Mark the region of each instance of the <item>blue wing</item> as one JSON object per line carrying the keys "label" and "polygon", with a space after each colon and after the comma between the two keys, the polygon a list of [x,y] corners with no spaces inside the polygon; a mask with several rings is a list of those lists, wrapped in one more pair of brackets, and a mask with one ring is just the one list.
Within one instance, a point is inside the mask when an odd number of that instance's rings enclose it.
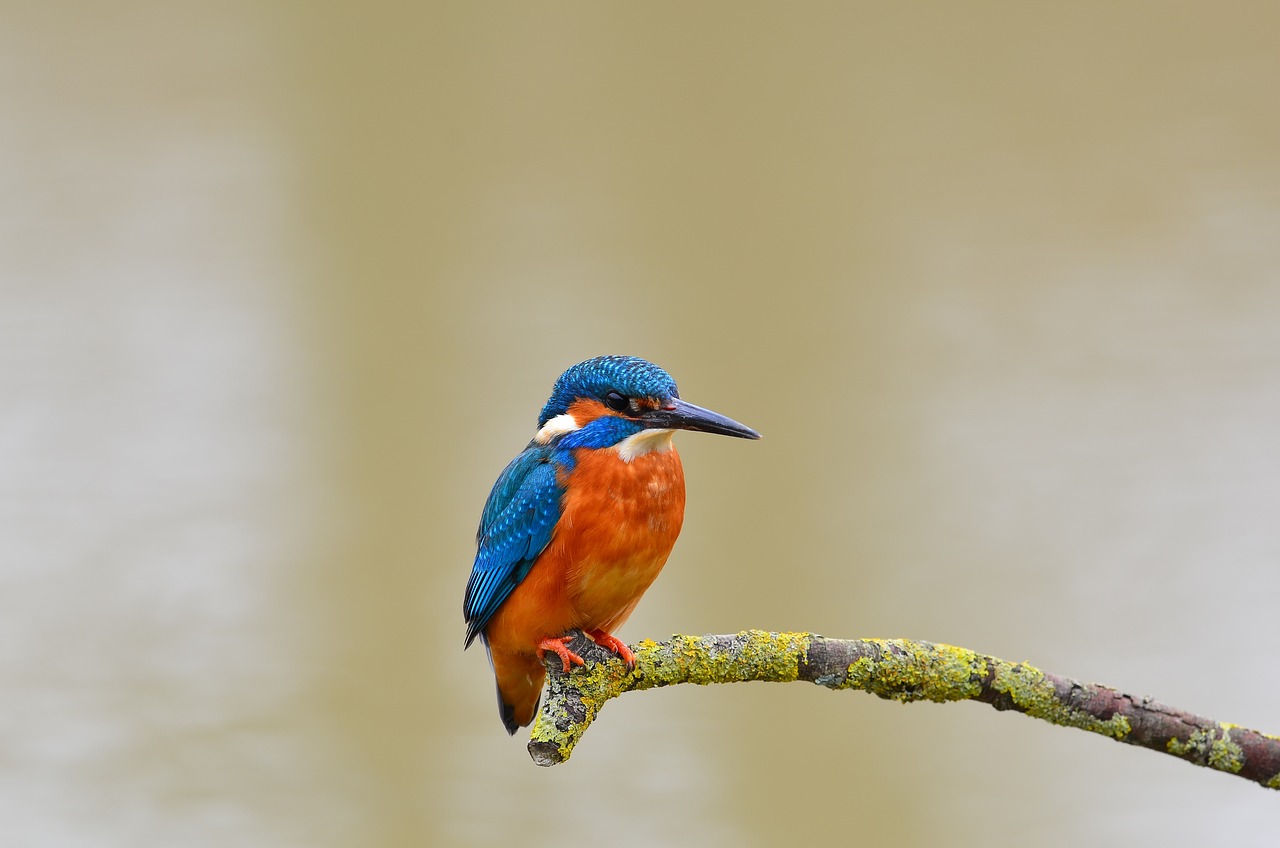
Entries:
{"label": "blue wing", "polygon": [[537,557],[548,544],[561,513],[562,488],[557,482],[557,465],[554,459],[554,449],[548,446],[531,445],[508,465],[495,484],[483,511],[477,537],[478,551],[465,592],[463,611],[467,626],[466,643],[467,647],[485,627],[504,601],[528,573]]}

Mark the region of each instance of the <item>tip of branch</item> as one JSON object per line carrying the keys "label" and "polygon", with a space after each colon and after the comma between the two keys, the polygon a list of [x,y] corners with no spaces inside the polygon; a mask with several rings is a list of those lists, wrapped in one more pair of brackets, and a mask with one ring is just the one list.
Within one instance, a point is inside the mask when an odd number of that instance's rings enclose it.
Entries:
{"label": "tip of branch", "polygon": [[529,753],[535,764],[545,767],[557,765],[565,761],[560,750],[560,746],[553,742],[545,741],[530,741],[527,746]]}

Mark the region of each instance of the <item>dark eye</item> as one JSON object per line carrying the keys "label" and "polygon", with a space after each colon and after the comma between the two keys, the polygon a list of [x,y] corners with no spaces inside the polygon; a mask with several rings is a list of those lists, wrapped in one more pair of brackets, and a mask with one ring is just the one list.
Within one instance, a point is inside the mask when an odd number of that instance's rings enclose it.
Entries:
{"label": "dark eye", "polygon": [[609,392],[605,397],[604,401],[606,406],[612,410],[620,412],[626,410],[629,406],[629,400],[618,392]]}

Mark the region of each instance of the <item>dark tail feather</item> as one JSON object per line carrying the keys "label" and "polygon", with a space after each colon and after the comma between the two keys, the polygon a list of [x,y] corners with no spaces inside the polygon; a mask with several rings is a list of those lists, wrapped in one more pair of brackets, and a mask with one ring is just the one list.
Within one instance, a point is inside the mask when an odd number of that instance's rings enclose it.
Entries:
{"label": "dark tail feather", "polygon": [[[518,721],[515,717],[515,710],[514,706],[504,702],[501,691],[499,688],[497,695],[500,717],[505,728],[509,735],[513,736],[522,725]],[[540,702],[540,696],[534,707],[534,714],[536,715],[537,707]]]}
{"label": "dark tail feather", "polygon": [[486,633],[481,633],[480,637],[494,672],[500,718],[509,735],[514,735],[518,728],[529,725],[536,715],[545,674],[542,664],[535,656],[516,653],[501,652],[496,661]]}

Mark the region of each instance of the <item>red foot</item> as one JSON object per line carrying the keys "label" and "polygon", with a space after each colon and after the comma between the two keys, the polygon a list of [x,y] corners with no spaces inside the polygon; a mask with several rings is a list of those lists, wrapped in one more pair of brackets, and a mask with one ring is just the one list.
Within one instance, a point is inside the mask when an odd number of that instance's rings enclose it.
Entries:
{"label": "red foot", "polygon": [[617,654],[624,662],[629,671],[634,670],[635,666],[635,655],[625,643],[603,630],[589,630],[585,633],[599,645]]}
{"label": "red foot", "polygon": [[571,663],[580,666],[586,665],[584,659],[568,649],[566,643],[571,640],[573,636],[565,636],[561,637],[548,638],[541,641],[536,649],[536,654],[539,660],[543,659],[547,651],[553,652],[559,656],[563,662],[563,669],[566,674],[570,671]]}

